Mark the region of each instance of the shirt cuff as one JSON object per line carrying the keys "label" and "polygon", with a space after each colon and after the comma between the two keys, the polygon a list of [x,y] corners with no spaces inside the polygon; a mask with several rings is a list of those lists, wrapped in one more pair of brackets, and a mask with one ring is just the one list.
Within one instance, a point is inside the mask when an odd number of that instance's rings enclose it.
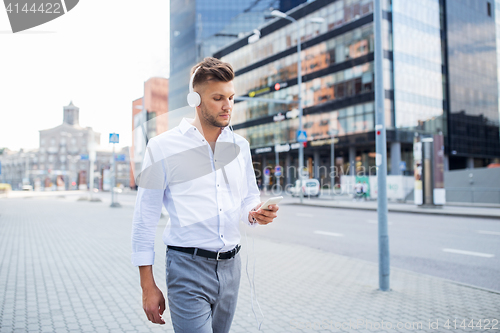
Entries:
{"label": "shirt cuff", "polygon": [[150,251],[152,252],[140,252],[132,253],[132,264],[135,266],[146,266],[153,265],[154,263],[155,251]]}
{"label": "shirt cuff", "polygon": [[251,227],[255,228],[258,224],[259,223],[251,223],[248,219],[250,211],[261,202],[259,201],[255,202],[253,202],[247,205],[243,208],[243,215],[242,219],[243,219],[245,223]]}

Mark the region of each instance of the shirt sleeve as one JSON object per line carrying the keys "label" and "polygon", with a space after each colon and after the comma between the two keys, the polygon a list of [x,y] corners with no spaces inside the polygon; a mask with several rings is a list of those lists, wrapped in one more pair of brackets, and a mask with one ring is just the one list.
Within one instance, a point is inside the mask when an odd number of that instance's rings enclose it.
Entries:
{"label": "shirt sleeve", "polygon": [[259,224],[255,223],[251,224],[248,220],[248,216],[250,211],[257,205],[261,202],[260,197],[260,192],[257,185],[256,179],[251,156],[250,152],[250,148],[247,143],[242,151],[244,159],[245,181],[244,187],[245,189],[244,193],[245,193],[242,204],[242,208],[241,221],[248,225],[255,227]]}
{"label": "shirt sleeve", "polygon": [[166,176],[165,159],[161,157],[160,150],[155,145],[154,141],[150,140],[147,146],[141,172],[136,178],[136,183],[138,186],[138,191],[134,210],[132,228],[132,264],[135,266],[142,266],[153,265],[155,255],[154,248],[157,226],[160,218],[166,185]]}

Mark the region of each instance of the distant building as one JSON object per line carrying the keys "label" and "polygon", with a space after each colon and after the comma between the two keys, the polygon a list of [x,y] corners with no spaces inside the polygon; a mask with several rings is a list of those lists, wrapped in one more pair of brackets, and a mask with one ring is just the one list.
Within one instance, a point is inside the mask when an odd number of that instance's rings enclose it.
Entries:
{"label": "distant building", "polygon": [[[88,176],[90,167],[89,156],[89,144],[95,144],[96,150],[96,159],[94,171],[94,187],[102,189],[102,177],[104,170],[110,168],[111,151],[99,151],[100,133],[95,132],[91,127],[80,127],[79,122],[79,109],[71,101],[70,104],[63,107],[63,124],[50,129],[40,130],[39,149],[15,152],[7,150],[0,156],[2,171],[0,175],[0,182],[12,184],[13,189],[21,189],[23,183],[31,185],[36,189],[45,190],[57,189],[62,190],[68,190],[82,188],[88,188],[89,182]],[[126,155],[122,150],[119,154],[117,165],[117,184],[121,182],[125,186],[129,186],[129,175],[130,171],[128,153]],[[128,152],[128,148],[123,149]]]}
{"label": "distant building", "polygon": [[[132,145],[130,151],[130,160],[133,165],[133,170],[140,170],[144,155],[144,153],[148,139],[166,131],[168,128],[168,120],[169,80],[164,78],[154,77],[147,80],[144,84],[144,96],[133,101],[132,104],[132,128],[133,132]],[[134,174],[131,170],[129,184],[131,188],[135,188]]]}
{"label": "distant building", "polygon": [[75,106],[71,103],[63,108],[63,123],[53,128],[45,130],[40,130],[40,147],[37,155],[38,159],[37,163],[33,163],[33,169],[38,170],[36,173],[43,176],[45,183],[48,179],[55,184],[54,176],[63,176],[65,183],[81,185],[87,185],[87,178],[89,167],[88,148],[89,144],[93,142],[97,147],[100,143],[100,133],[94,132],[91,127],[81,127],[79,124],[79,108]]}

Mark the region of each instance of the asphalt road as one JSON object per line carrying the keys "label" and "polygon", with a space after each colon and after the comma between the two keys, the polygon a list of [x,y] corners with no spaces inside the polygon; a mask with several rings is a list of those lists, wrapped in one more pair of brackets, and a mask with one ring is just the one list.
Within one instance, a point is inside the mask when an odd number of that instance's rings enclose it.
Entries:
{"label": "asphalt road", "polygon": [[[390,262],[392,266],[485,288],[500,291],[500,221],[489,219],[452,217],[397,213],[389,213],[389,230]],[[346,256],[378,263],[378,235],[377,212],[367,211],[288,205],[281,205],[278,218],[270,225],[251,230],[249,234],[282,242],[300,244]]]}
{"label": "asphalt road", "polygon": [[[398,213],[389,213],[389,232],[390,262],[391,266],[493,290],[500,292],[500,221],[489,219]],[[378,263],[378,236],[377,213],[373,211],[341,209],[281,204],[278,218],[272,224],[254,229],[247,228],[248,234],[266,238],[285,243],[299,244],[345,256]],[[129,208],[133,207],[136,193],[120,194],[117,200]],[[98,193],[94,196],[100,198],[105,205],[111,202],[111,193]],[[66,200],[76,200],[76,196],[66,196]],[[160,221],[160,226],[167,221]]]}

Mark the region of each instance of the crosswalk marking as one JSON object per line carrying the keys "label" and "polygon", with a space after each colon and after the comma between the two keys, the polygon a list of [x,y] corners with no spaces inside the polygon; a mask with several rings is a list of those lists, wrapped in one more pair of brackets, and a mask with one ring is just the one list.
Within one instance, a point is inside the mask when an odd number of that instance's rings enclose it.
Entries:
{"label": "crosswalk marking", "polygon": [[316,234],[318,234],[331,236],[340,237],[344,237],[344,234],[329,232],[317,230],[313,232]]}
{"label": "crosswalk marking", "polygon": [[296,213],[296,216],[303,217],[309,217],[311,218],[315,216],[313,214],[301,213]]}
{"label": "crosswalk marking", "polygon": [[446,248],[442,250],[445,252],[460,254],[475,256],[481,257],[490,258],[494,257],[494,254],[481,253],[477,252],[467,251],[455,249],[446,249]]}
{"label": "crosswalk marking", "polygon": [[491,231],[479,230],[478,229],[478,233],[483,234],[497,235],[500,236],[500,232]]}

